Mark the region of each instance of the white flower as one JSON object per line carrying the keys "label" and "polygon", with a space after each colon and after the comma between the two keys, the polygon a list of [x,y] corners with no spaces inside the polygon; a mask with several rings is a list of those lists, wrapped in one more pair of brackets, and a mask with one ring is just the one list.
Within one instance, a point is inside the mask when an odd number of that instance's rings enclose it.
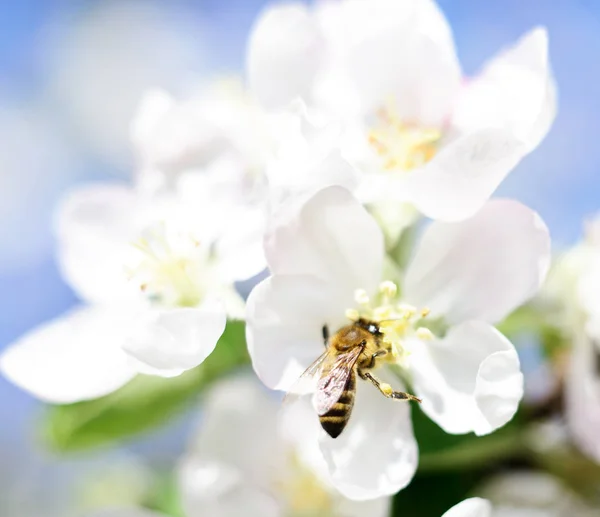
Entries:
{"label": "white flower", "polygon": [[451,509],[444,513],[443,517],[492,517],[492,509],[491,504],[487,500],[479,498],[471,498],[465,500],[451,508]]}
{"label": "white flower", "polygon": [[58,213],[56,224],[59,261],[64,276],[87,305],[32,331],[8,348],[0,357],[0,369],[11,381],[42,399],[58,403],[65,403],[102,396],[123,385],[139,372],[165,376],[177,375],[200,364],[213,350],[226,325],[226,311],[239,315],[244,307],[232,284],[239,278],[232,255],[240,251],[223,245],[218,239],[210,210],[202,216],[195,209],[191,214],[177,197],[148,198],[122,185],[95,185],[76,190],[68,196]]}
{"label": "white flower", "polygon": [[[597,330],[592,333],[580,330],[573,333],[573,348],[571,352],[565,383],[565,414],[571,435],[581,450],[595,461],[600,462],[600,439],[597,434],[600,427],[600,376],[597,371],[600,358],[600,335]],[[600,330],[600,322],[596,321],[592,324]]]}
{"label": "white flower", "polygon": [[240,515],[262,517],[317,515],[325,517],[346,516],[385,516],[389,513],[390,499],[382,498],[367,502],[355,502],[342,497],[328,481],[325,467],[314,438],[319,431],[318,424],[311,416],[311,407],[299,405],[280,415],[278,400],[270,396],[256,379],[247,375],[223,381],[212,390],[206,400],[201,426],[187,456],[180,463],[179,476],[182,501],[187,517]]}
{"label": "white flower", "polygon": [[343,0],[336,2],[320,2],[313,9],[297,2],[268,7],[256,22],[249,41],[247,64],[250,85],[261,101],[269,107],[280,107],[301,96],[309,105],[344,123],[345,131],[343,154],[363,172],[359,197],[367,201],[390,199],[412,203],[423,213],[431,218],[449,221],[463,219],[472,215],[481,207],[514,166],[541,141],[551,126],[556,110],[556,91],[548,59],[547,34],[543,28],[533,29],[513,46],[493,58],[474,79],[464,79],[456,56],[450,28],[436,5],[430,0]]}
{"label": "white flower", "polygon": [[149,91],[142,100],[132,126],[132,139],[138,164],[135,179],[136,188],[151,193],[176,193],[188,205],[201,208],[210,207],[211,223],[219,237],[221,245],[237,250],[237,255],[231,254],[232,263],[238,270],[238,276],[250,278],[265,269],[262,241],[268,210],[269,194],[265,169],[275,145],[271,120],[234,79],[217,81],[194,96],[178,101],[162,90]]}
{"label": "white flower", "polygon": [[[288,390],[304,370],[324,351],[322,328],[326,324],[332,334],[358,316],[378,321],[401,372],[411,378],[417,396],[423,399],[422,409],[448,432],[486,434],[510,421],[522,396],[522,380],[517,355],[511,343],[491,325],[534,294],[545,276],[549,260],[549,234],[537,214],[516,202],[500,200],[490,202],[475,216],[461,223],[432,223],[425,232],[398,291],[390,281],[381,284],[384,253],[382,234],[374,220],[343,187],[330,187],[316,194],[295,214],[272,229],[266,236],[266,254],[273,276],[260,283],[249,296],[247,308],[247,338],[254,369],[265,384],[273,389]],[[346,430],[335,440],[322,433],[319,442],[334,483],[343,494],[354,499],[365,499],[395,493],[410,482],[417,464],[417,448],[412,433],[408,404],[385,399],[373,386],[359,382],[355,407]],[[376,373],[398,390],[404,387],[384,367]]]}
{"label": "white flower", "polygon": [[[325,468],[315,440],[310,440],[318,431],[318,424],[311,418],[310,407],[298,405],[283,414],[279,411],[279,403],[253,376],[241,375],[222,380],[211,389],[205,400],[201,422],[187,452],[180,461],[177,469],[178,485],[183,510],[186,517],[302,517],[306,516],[333,517],[384,517],[389,515],[391,501],[388,497],[365,502],[351,501],[341,496],[328,481]],[[146,517],[141,511],[121,509],[101,515],[116,517]]]}
{"label": "white flower", "polygon": [[[246,186],[254,179],[262,175],[262,170],[271,150],[272,145],[267,116],[243,89],[239,81],[230,79],[215,81],[191,97],[177,100],[163,90],[149,90],[142,98],[131,126],[131,136],[138,163],[136,182],[144,188],[154,189],[173,185],[181,174],[189,172],[208,173],[212,163],[227,162],[235,167],[236,179]],[[227,176],[222,181],[235,179]]]}
{"label": "white flower", "polygon": [[572,341],[572,347],[565,379],[565,415],[573,438],[581,450],[596,461],[600,462],[600,439],[597,430],[600,425],[600,378],[597,367],[600,354],[600,242],[598,238],[600,231],[600,218],[587,222],[585,239],[558,257],[554,264],[540,297],[541,301],[546,303],[552,322],[561,329]]}
{"label": "white flower", "polygon": [[591,517],[597,514],[597,510],[590,507],[571,490],[565,486],[556,478],[547,473],[532,471],[513,471],[503,474],[499,474],[484,482],[483,486],[479,487],[476,492],[490,501],[493,506],[492,517]]}

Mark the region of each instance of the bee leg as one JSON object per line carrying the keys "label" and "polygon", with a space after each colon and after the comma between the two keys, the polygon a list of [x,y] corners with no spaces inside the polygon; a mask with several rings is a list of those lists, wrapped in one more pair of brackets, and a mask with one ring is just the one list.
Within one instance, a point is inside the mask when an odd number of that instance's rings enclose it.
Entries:
{"label": "bee leg", "polygon": [[369,364],[366,368],[373,368],[375,365],[375,360],[379,357],[387,355],[388,351],[384,349],[381,349],[371,355],[371,359]]}
{"label": "bee leg", "polygon": [[404,392],[394,391],[390,385],[386,383],[381,382],[368,372],[358,371],[359,375],[362,379],[370,381],[382,394],[388,398],[396,399],[401,400],[412,400],[421,403],[421,399],[418,398],[410,394]]}
{"label": "bee leg", "polygon": [[327,325],[325,323],[322,328],[322,334],[324,342],[325,347],[326,346],[328,345],[329,335],[329,329]]}

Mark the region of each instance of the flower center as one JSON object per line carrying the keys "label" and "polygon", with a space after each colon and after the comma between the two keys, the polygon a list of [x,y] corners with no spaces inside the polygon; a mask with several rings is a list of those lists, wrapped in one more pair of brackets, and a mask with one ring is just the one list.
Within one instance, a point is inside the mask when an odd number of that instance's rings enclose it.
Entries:
{"label": "flower center", "polygon": [[126,269],[130,278],[151,302],[169,306],[196,306],[201,302],[209,276],[208,267],[209,255],[205,247],[188,232],[182,231],[169,231],[163,222],[148,229],[133,245],[135,252],[132,262]]}
{"label": "flower center", "polygon": [[284,513],[285,517],[336,517],[334,510],[334,503],[332,495],[314,473],[299,460],[294,453],[290,457],[288,470],[289,474],[283,481],[279,479],[278,486],[278,492],[283,495],[286,509]]}
{"label": "flower center", "polygon": [[377,292],[373,298],[369,297],[365,290],[359,289],[354,293],[358,309],[353,308],[346,310],[346,316],[352,321],[356,321],[361,318],[377,323],[380,331],[383,335],[383,342],[388,345],[392,352],[389,360],[402,366],[406,366],[406,361],[409,355],[409,351],[405,341],[410,338],[416,338],[420,340],[431,340],[436,336],[426,325],[426,319],[430,312],[429,308],[425,307],[419,309],[400,300],[398,296],[398,286],[393,282],[388,280],[381,283]]}
{"label": "flower center", "polygon": [[408,171],[422,166],[432,159],[436,153],[442,134],[439,129],[419,126],[405,123],[395,115],[393,109],[383,108],[378,111],[375,127],[369,131],[368,138],[369,143],[382,160],[384,169],[388,171]]}

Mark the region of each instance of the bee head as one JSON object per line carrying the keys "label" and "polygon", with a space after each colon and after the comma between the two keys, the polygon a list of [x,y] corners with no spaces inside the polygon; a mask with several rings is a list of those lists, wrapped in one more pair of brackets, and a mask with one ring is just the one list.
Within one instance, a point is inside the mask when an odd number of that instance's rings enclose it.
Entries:
{"label": "bee head", "polygon": [[358,325],[362,328],[370,333],[375,336],[379,336],[383,335],[377,323],[362,318],[357,321]]}

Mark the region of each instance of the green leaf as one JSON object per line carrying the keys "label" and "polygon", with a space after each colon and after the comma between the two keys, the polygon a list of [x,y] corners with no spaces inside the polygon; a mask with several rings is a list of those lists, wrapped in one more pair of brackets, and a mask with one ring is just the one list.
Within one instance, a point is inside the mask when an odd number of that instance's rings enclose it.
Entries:
{"label": "green leaf", "polygon": [[235,321],[228,323],[225,331],[213,352],[202,365],[179,376],[173,378],[139,375],[124,387],[104,397],[89,401],[50,407],[46,413],[43,424],[43,437],[50,448],[60,452],[66,452],[92,448],[116,443],[153,428],[162,425],[197,401],[199,394],[217,378],[239,367],[249,363],[244,334],[244,322]]}

